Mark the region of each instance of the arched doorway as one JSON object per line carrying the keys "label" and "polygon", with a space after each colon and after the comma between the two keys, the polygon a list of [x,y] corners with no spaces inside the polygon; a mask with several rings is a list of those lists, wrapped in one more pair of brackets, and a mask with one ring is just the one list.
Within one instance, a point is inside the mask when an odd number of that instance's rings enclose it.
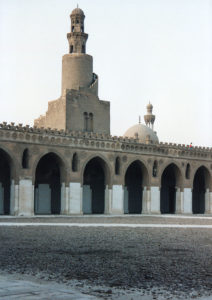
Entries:
{"label": "arched doorway", "polygon": [[6,215],[10,214],[10,194],[11,176],[11,160],[9,156],[4,150],[0,149],[0,214],[6,214]]}
{"label": "arched doorway", "polygon": [[125,186],[124,207],[124,213],[135,214],[140,214],[142,210],[142,206],[143,186],[143,177],[142,166],[144,170],[144,166],[141,163],[140,161],[133,161],[135,162],[131,163],[127,169],[125,176]]}
{"label": "arched doorway", "polygon": [[88,162],[84,170],[83,179],[83,213],[102,214],[105,212],[105,198],[106,176],[106,163],[101,158],[97,157],[95,157]]}
{"label": "arched doorway", "polygon": [[162,174],[161,183],[160,203],[160,207],[161,213],[165,213],[174,214],[176,211],[176,195],[177,187],[179,187],[180,173],[179,168],[173,163],[168,166],[165,169]]}
{"label": "arched doorway", "polygon": [[60,214],[61,208],[61,169],[60,171],[61,164],[61,160],[56,154],[52,153],[48,153],[41,158],[37,166],[35,176],[35,214]]}
{"label": "arched doorway", "polygon": [[198,169],[195,174],[193,182],[192,202],[192,210],[194,214],[201,214],[205,213],[206,208],[205,197],[206,189],[209,189],[210,175],[208,170],[203,166],[199,168]]}

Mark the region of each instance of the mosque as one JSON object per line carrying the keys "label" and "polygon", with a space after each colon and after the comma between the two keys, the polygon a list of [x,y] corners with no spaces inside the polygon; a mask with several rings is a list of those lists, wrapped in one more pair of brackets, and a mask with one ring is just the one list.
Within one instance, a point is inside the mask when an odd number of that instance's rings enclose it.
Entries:
{"label": "mosque", "polygon": [[62,57],[62,82],[61,95],[59,99],[48,102],[48,109],[46,113],[35,120],[33,128],[27,125],[3,122],[0,126],[0,215],[26,216],[56,214],[66,215],[87,214],[212,214],[212,149],[203,147],[189,147],[185,145],[170,144],[160,142],[156,133],[153,128],[155,119],[152,103],[147,105],[147,112],[144,117],[145,125],[140,122],[127,130],[122,137],[110,136],[110,102],[98,98],[98,75],[93,72],[93,59],[91,55],[86,54],[86,43],[89,35],[84,32],[84,13],[79,7],[71,12],[71,29],[67,36],[70,52]]}

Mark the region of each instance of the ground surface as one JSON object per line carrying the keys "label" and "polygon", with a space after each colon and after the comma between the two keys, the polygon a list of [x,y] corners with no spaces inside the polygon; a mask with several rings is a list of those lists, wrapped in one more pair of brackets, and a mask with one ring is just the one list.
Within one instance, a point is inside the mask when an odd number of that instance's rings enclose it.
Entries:
{"label": "ground surface", "polygon": [[[186,225],[212,225],[212,218],[147,217],[96,217],[54,218],[0,218],[0,270],[2,274],[21,274],[45,281],[61,282],[73,286],[83,292],[92,295],[105,299],[124,299],[126,293],[133,295],[130,299],[141,299],[141,295],[151,295],[151,299],[163,299],[186,298],[193,299],[206,295],[212,295],[212,228],[161,228],[160,224],[169,226],[175,224]],[[112,227],[96,227],[54,226],[59,223],[99,223],[116,224]],[[16,222],[21,223],[52,223],[52,226],[16,226]],[[120,224],[148,224],[148,228],[116,227]],[[2,226],[8,222],[15,222],[10,226]],[[151,228],[151,224],[159,224],[159,227]]]}

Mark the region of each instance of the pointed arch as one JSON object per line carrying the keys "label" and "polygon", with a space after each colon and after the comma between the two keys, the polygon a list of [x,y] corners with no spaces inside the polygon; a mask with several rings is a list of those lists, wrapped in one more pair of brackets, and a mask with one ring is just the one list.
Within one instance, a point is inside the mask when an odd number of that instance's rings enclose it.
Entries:
{"label": "pointed arch", "polygon": [[161,176],[161,182],[160,203],[160,207],[161,213],[169,213],[174,214],[176,210],[176,195],[177,189],[181,187],[182,183],[182,174],[179,168],[176,164],[172,163],[165,167]]}
{"label": "pointed arch", "polygon": [[129,213],[131,214],[136,213],[140,214],[142,210],[143,187],[148,185],[149,179],[148,171],[145,165],[139,160],[135,160],[129,163],[128,165],[125,173],[124,182],[124,213]]}
{"label": "pointed arch", "polygon": [[206,192],[210,190],[211,190],[212,180],[211,175],[208,169],[204,166],[200,166],[196,171],[194,175],[193,182],[192,201],[192,210],[194,214],[201,214],[205,213],[206,209]]}
{"label": "pointed arch", "polygon": [[105,211],[105,190],[106,188],[109,169],[106,163],[103,159],[97,156],[90,159],[85,165],[83,169],[83,213],[94,213],[103,214]]}
{"label": "pointed arch", "polygon": [[10,202],[11,195],[10,186],[11,188],[11,183],[12,163],[12,159],[10,155],[7,152],[0,148],[0,214],[6,214],[6,215],[10,214],[11,208],[11,200]]}
{"label": "pointed arch", "polygon": [[35,175],[35,214],[60,214],[61,208],[61,168],[63,167],[63,163],[60,157],[52,152],[50,152],[41,157],[37,165]]}
{"label": "pointed arch", "polygon": [[86,166],[90,160],[91,161],[94,158],[98,158],[101,163],[103,170],[104,168],[105,178],[105,184],[110,187],[111,187],[112,182],[111,178],[111,174],[113,173],[110,163],[107,158],[103,155],[99,153],[98,154],[98,155],[93,154],[88,157],[83,163],[82,167],[80,168],[81,170],[81,177],[80,175],[81,180],[81,184],[83,187],[83,179],[84,173]]}

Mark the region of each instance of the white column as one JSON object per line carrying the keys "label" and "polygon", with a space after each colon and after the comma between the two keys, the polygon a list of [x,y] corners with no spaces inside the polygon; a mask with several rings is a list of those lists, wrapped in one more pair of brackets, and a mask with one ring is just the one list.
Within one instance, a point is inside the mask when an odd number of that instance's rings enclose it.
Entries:
{"label": "white column", "polygon": [[34,213],[34,187],[32,184],[32,180],[28,179],[21,179],[19,182],[19,216],[32,216]]}
{"label": "white column", "polygon": [[67,214],[68,212],[68,198],[69,188],[65,186],[65,183],[62,183],[61,188],[61,214]]}
{"label": "white column", "polygon": [[183,206],[183,213],[192,214],[192,189],[190,188],[184,188],[184,195],[183,199],[184,197]]}
{"label": "white column", "polygon": [[124,213],[127,214],[129,213],[128,204],[128,190],[126,186],[124,186],[124,196],[123,194],[124,202]]}
{"label": "white column", "polygon": [[147,190],[147,187],[144,187],[143,191],[142,204],[142,214],[149,214],[151,211],[151,195],[150,190]]}
{"label": "white column", "polygon": [[14,215],[18,215],[19,211],[19,185],[15,185],[14,188]]}
{"label": "white column", "polygon": [[159,187],[155,186],[150,188],[151,196],[151,213],[154,214],[158,214],[162,213],[160,211],[160,191]]}
{"label": "white column", "polygon": [[209,189],[206,189],[205,196],[205,213],[207,214],[211,214],[212,212],[212,193],[210,193]]}
{"label": "white column", "polygon": [[82,205],[83,209],[82,207],[82,212],[86,214],[91,214],[92,212],[92,191],[90,187],[90,185],[83,185],[83,192]]}
{"label": "white column", "polygon": [[18,211],[19,203],[18,201],[19,185],[15,185],[15,184],[14,180],[12,180],[10,188],[10,214],[13,215],[18,215]]}
{"label": "white column", "polygon": [[106,186],[105,191],[105,208],[104,213],[107,214],[111,214],[112,208],[112,190],[107,187],[109,186]]}
{"label": "white column", "polygon": [[177,188],[176,193],[176,213],[179,214],[183,213],[184,209],[183,198],[183,192],[180,191],[180,188]]}
{"label": "white column", "polygon": [[208,212],[212,214],[212,192],[209,192],[209,200],[210,198],[209,204],[210,210],[209,211],[211,212]]}
{"label": "white column", "polygon": [[124,194],[122,185],[113,185],[112,188],[112,206],[111,213],[114,214],[123,214],[123,210]]}
{"label": "white column", "polygon": [[15,189],[14,180],[11,181],[10,190],[10,214],[13,215],[14,215],[15,199]]}
{"label": "white column", "polygon": [[82,214],[82,189],[80,183],[70,183],[69,186],[69,213],[72,214]]}

